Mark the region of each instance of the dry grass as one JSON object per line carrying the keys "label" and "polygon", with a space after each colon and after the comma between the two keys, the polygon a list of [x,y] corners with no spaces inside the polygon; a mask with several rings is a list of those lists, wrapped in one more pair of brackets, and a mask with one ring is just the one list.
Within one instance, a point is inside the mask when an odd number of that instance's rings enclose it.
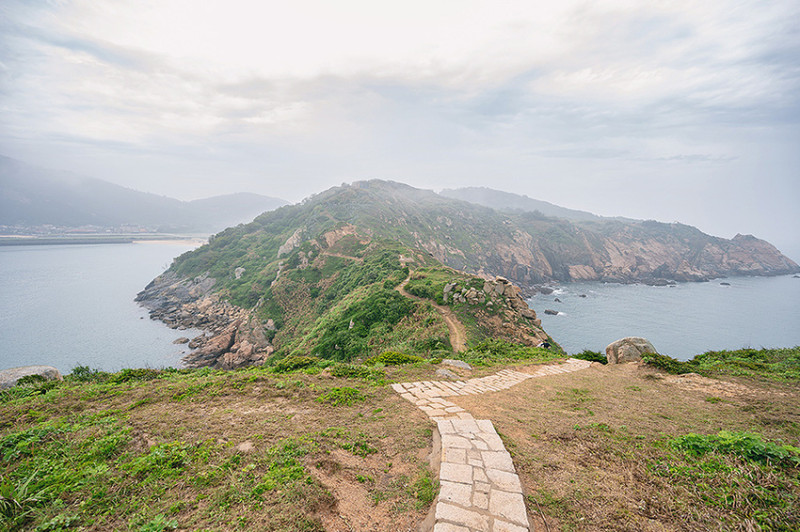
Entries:
{"label": "dry grass", "polygon": [[[689,433],[714,434],[723,430],[761,433],[766,438],[796,445],[800,439],[800,401],[791,387],[741,381],[730,385],[700,378],[671,379],[635,365],[611,366],[594,365],[590,370],[527,381],[505,392],[486,396],[458,398],[456,402],[479,418],[492,419],[511,452],[526,490],[531,520],[537,524],[537,530],[650,530],[758,530],[759,518],[766,530],[797,530],[800,526],[797,503],[800,498],[798,469],[782,470],[729,457],[702,459],[683,456],[669,447],[667,439]],[[736,391],[721,398],[720,390]]]}

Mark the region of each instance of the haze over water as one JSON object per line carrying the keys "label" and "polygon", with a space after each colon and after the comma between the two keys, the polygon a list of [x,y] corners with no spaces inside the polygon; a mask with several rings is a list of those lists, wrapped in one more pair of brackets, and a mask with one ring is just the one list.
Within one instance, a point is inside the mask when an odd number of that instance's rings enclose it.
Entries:
{"label": "haze over water", "polygon": [[[591,283],[563,284],[551,295],[536,294],[528,303],[537,313],[545,330],[570,354],[587,349],[603,352],[607,344],[626,336],[641,336],[650,340],[659,352],[685,361],[704,351],[749,347],[792,347],[800,344],[800,279],[789,276],[775,277],[735,277],[703,283],[684,283],[671,287]],[[559,311],[559,316],[545,315],[546,308]],[[731,286],[722,286],[720,282],[728,282]],[[557,297],[563,302],[554,302]]]}

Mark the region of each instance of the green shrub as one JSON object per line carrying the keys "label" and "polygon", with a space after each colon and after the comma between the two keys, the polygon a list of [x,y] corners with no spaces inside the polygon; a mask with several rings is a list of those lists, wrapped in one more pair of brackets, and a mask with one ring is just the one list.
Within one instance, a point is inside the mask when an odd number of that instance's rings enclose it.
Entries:
{"label": "green shrub", "polygon": [[422,358],[415,355],[409,355],[394,351],[387,351],[380,354],[372,356],[365,361],[364,364],[369,365],[373,365],[379,363],[386,365],[401,365],[422,362],[426,361]]}
{"label": "green shrub", "polygon": [[643,355],[642,356],[642,361],[648,365],[662,370],[671,374],[683,374],[691,372],[693,369],[688,362],[683,362],[671,357],[657,353],[648,353]]}
{"label": "green shrub", "polygon": [[317,401],[323,403],[328,403],[334,406],[345,405],[349,406],[358,401],[363,401],[367,398],[357,389],[349,387],[332,388],[329,392],[317,398]]}
{"label": "green shrub", "polygon": [[378,288],[363,299],[353,303],[336,322],[326,327],[312,353],[334,360],[346,361],[368,350],[368,340],[373,337],[384,334],[405,317],[411,314],[417,304],[401,295],[397,291]]}
{"label": "green shrub", "polygon": [[711,453],[734,455],[748,461],[777,465],[796,467],[800,466],[800,449],[789,445],[780,445],[772,442],[764,441],[761,435],[755,433],[722,431],[715,435],[701,435],[692,433],[671,439],[669,443],[676,450],[696,456],[700,456]]}
{"label": "green shrub", "polygon": [[572,354],[572,358],[594,362],[598,362],[603,364],[607,364],[607,358],[605,354],[588,350],[585,350],[581,352],[573,355]]}
{"label": "green shrub", "polygon": [[284,373],[306,368],[313,366],[320,362],[319,357],[295,355],[291,355],[279,361],[273,366],[272,371],[279,373]]}
{"label": "green shrub", "polygon": [[385,377],[385,373],[379,370],[370,368],[360,365],[343,364],[336,364],[329,369],[332,376],[340,378],[357,378],[371,380],[377,380]]}
{"label": "green shrub", "polygon": [[149,368],[135,368],[133,369],[124,369],[117,373],[110,376],[110,382],[117,384],[139,381],[149,381],[158,378],[163,371]]}
{"label": "green shrub", "polygon": [[68,380],[80,382],[103,382],[109,378],[109,374],[96,369],[89,368],[88,366],[76,366],[66,378]]}
{"label": "green shrub", "polygon": [[500,361],[528,360],[541,361],[548,361],[560,358],[563,358],[563,354],[543,348],[534,347],[530,347],[500,339],[492,339],[483,341],[470,348],[465,352],[458,354],[458,358],[466,361],[474,365],[485,365]]}

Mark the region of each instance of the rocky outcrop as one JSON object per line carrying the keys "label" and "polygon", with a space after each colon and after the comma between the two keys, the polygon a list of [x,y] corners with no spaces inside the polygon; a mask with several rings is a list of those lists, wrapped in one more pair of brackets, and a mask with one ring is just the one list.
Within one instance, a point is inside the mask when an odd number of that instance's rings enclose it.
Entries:
{"label": "rocky outcrop", "polygon": [[183,363],[188,367],[212,367],[220,369],[232,369],[245,366],[263,364],[272,352],[273,348],[264,332],[269,324],[262,324],[253,311],[240,308],[220,299],[219,294],[209,294],[214,285],[214,280],[206,276],[201,276],[190,279],[179,279],[170,271],[153,280],[137,297],[136,301],[150,310],[150,317],[161,321],[173,328],[189,328],[204,329],[206,333],[192,339],[187,346],[194,350],[184,356]]}
{"label": "rocky outcrop", "polygon": [[642,360],[642,355],[649,353],[657,353],[651,342],[644,338],[638,337],[626,337],[609,344],[606,348],[606,355],[608,364],[618,364],[630,362],[637,362]]}
{"label": "rocky outcrop", "polygon": [[472,306],[478,325],[493,337],[504,338],[533,346],[537,345],[542,341],[548,339],[548,335],[541,328],[541,321],[523,298],[521,289],[502,276],[484,280],[482,287],[468,286],[461,286],[458,281],[447,283],[443,290],[443,299],[446,304],[466,304]]}
{"label": "rocky outcrop", "polygon": [[8,389],[16,385],[19,380],[25,377],[30,376],[37,375],[47,380],[63,380],[63,377],[55,367],[42,365],[32,365],[12,368],[0,371],[0,390]]}

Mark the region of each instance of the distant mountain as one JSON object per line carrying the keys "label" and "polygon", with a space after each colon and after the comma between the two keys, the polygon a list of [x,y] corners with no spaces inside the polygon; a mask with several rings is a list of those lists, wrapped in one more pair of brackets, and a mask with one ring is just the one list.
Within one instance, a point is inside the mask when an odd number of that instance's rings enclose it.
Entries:
{"label": "distant mountain", "polygon": [[570,209],[523,195],[500,191],[484,187],[467,187],[456,189],[443,189],[439,195],[481,205],[500,211],[508,211],[539,212],[548,216],[580,221],[599,221],[604,217],[585,211]]}
{"label": "distant mountain", "polygon": [[229,226],[249,221],[260,214],[286,204],[285,200],[252,194],[233,194],[188,202],[129,189],[102,180],[40,168],[0,155],[0,225],[79,227],[89,225],[105,228],[116,228],[124,226],[140,227],[156,231],[215,232]]}

